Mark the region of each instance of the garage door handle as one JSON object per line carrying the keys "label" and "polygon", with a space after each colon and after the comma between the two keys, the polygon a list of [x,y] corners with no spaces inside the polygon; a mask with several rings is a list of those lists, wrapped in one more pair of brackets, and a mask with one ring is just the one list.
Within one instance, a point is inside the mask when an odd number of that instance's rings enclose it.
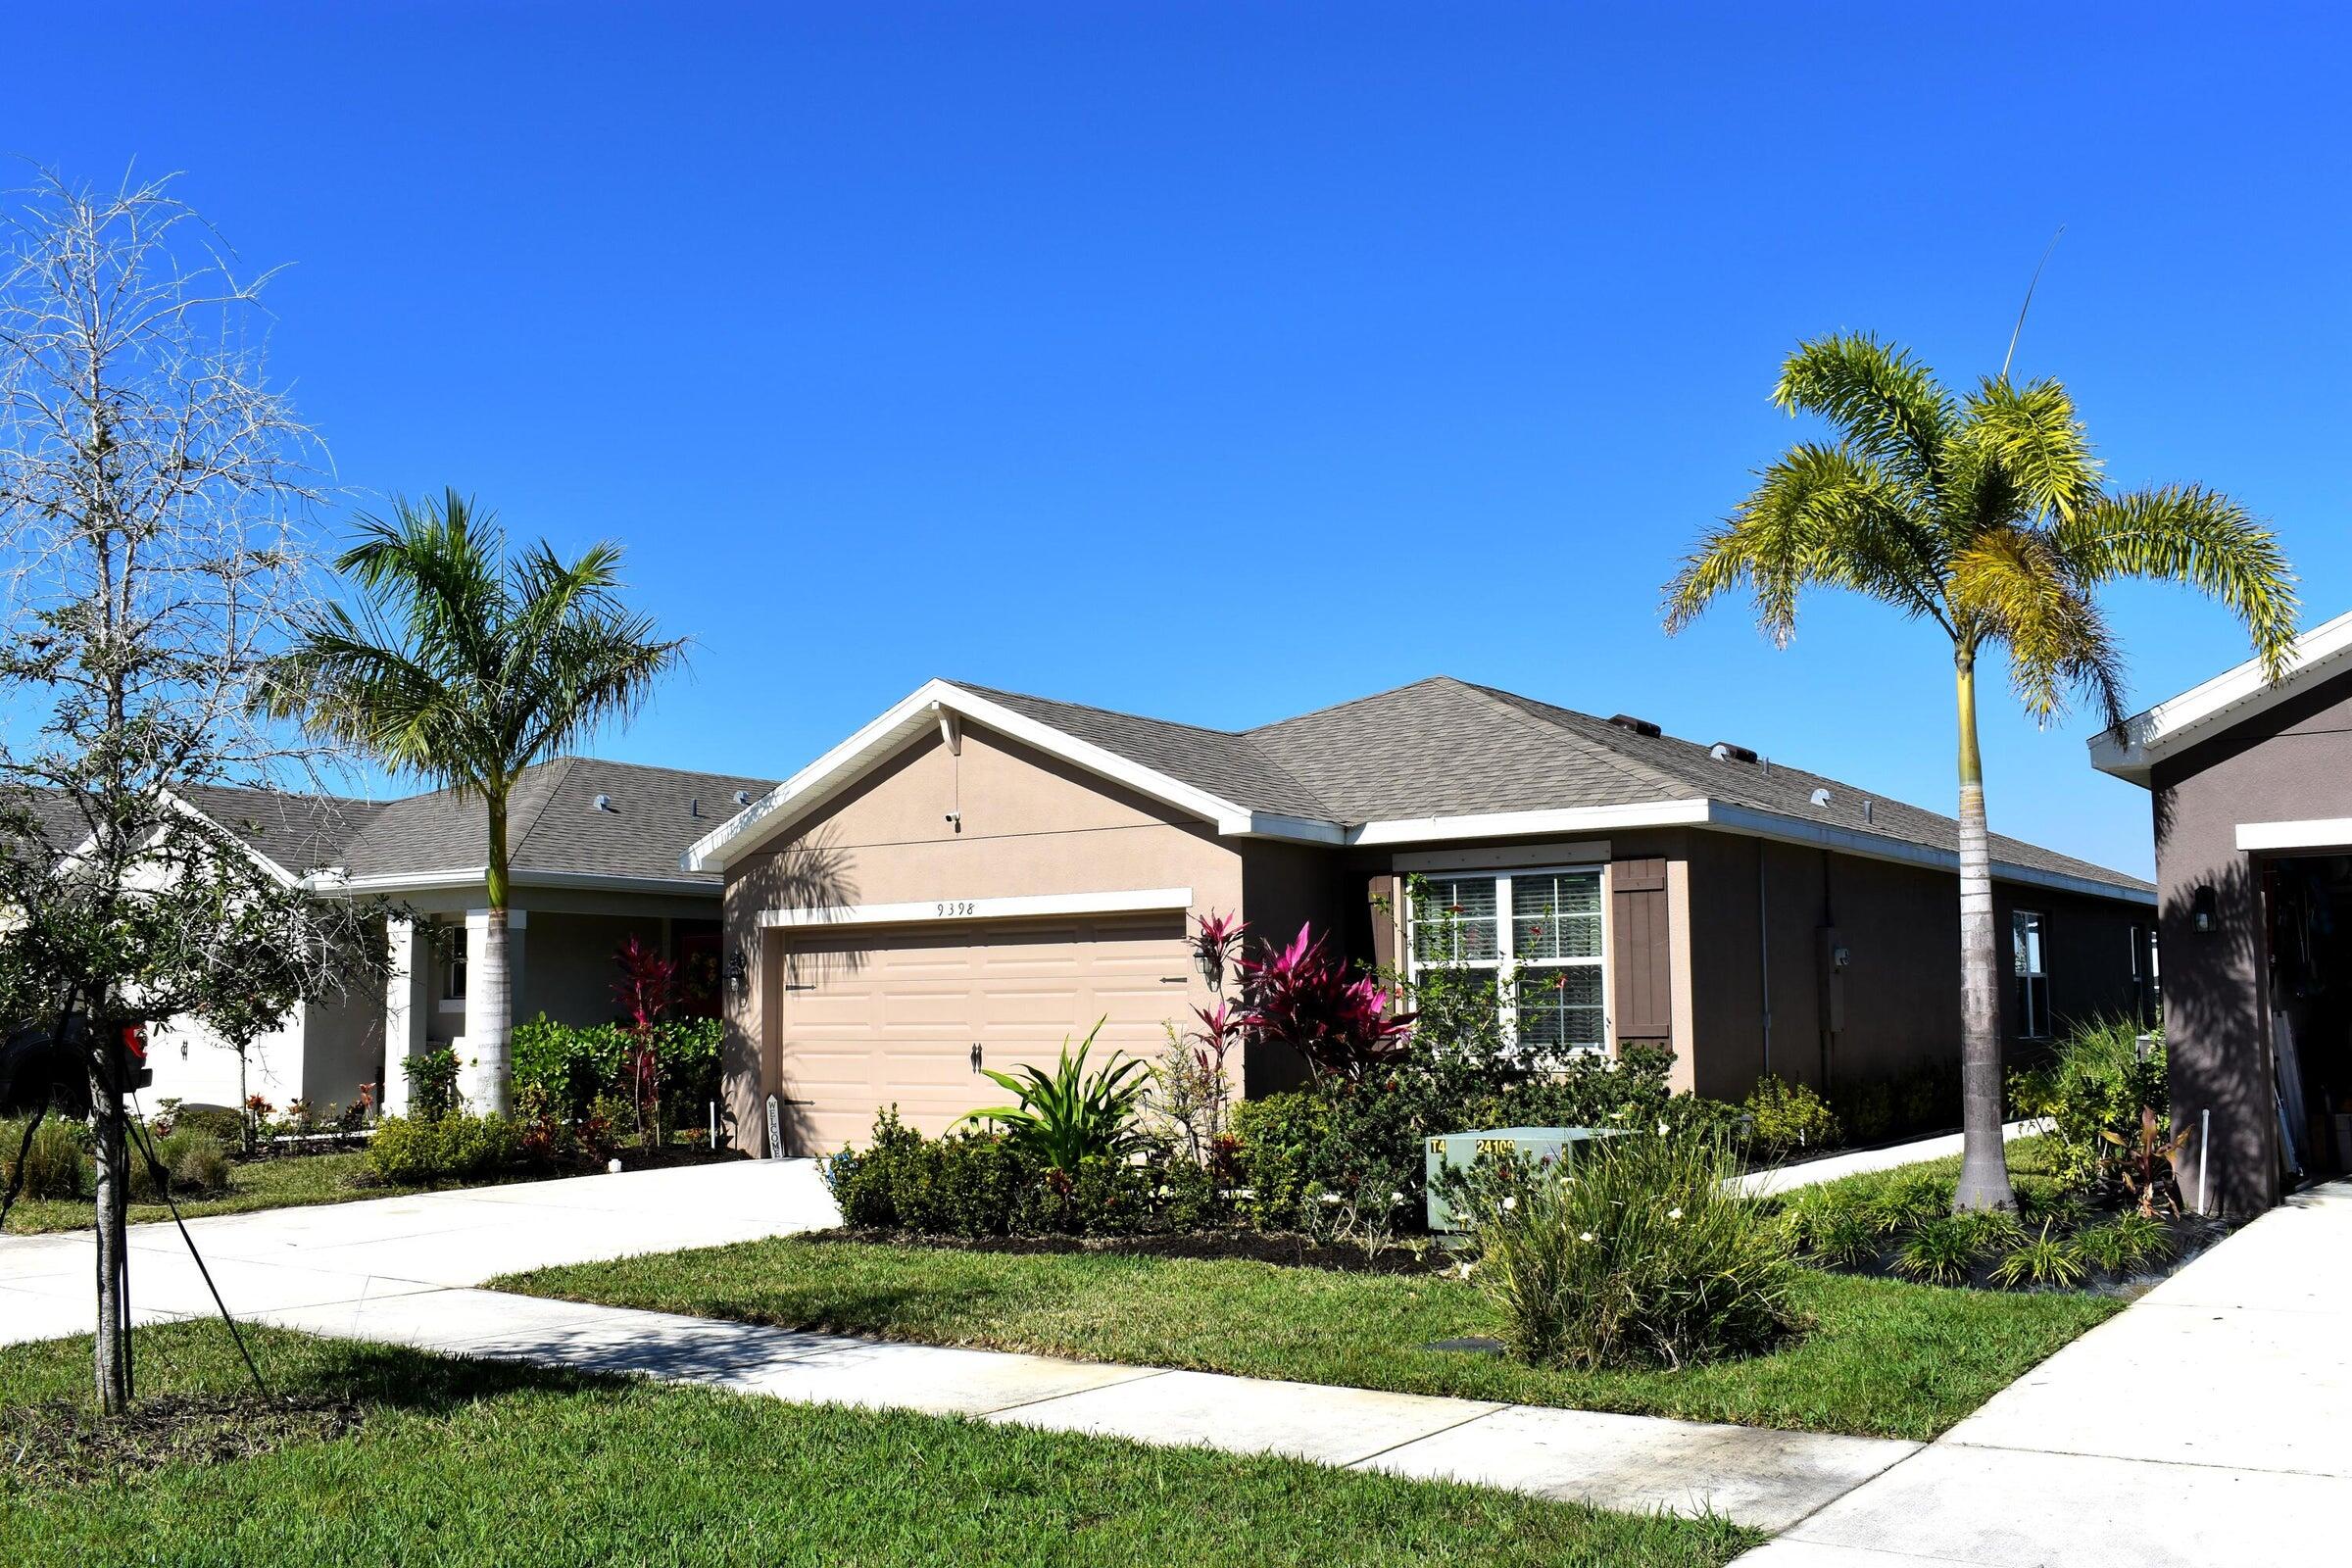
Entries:
{"label": "garage door handle", "polygon": [[818,988],[815,983],[787,983],[783,989],[788,992],[800,992],[812,991]]}
{"label": "garage door handle", "polygon": [[971,1071],[975,1074],[982,1072],[982,1049],[979,1043],[975,1042],[970,1046],[969,1056]]}
{"label": "garage door handle", "polygon": [[1189,976],[1180,975],[1176,976],[1160,976],[1160,984],[1186,985],[1190,983]]}

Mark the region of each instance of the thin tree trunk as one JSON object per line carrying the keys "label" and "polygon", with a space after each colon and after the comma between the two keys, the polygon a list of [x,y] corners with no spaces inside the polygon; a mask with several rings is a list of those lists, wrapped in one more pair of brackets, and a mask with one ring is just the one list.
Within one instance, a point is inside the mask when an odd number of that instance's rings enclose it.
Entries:
{"label": "thin tree trunk", "polygon": [[479,1025],[469,1018],[469,1034],[478,1030],[480,1037],[467,1042],[475,1054],[483,1102],[476,1108],[485,1113],[509,1115],[512,1105],[511,1042],[513,1009],[508,918],[509,880],[506,802],[502,793],[492,795],[488,803],[489,850],[486,879],[489,909],[483,947],[482,973],[468,976],[468,987],[480,986]]}
{"label": "thin tree trunk", "polygon": [[112,1415],[126,1412],[133,1396],[126,1300],[126,1204],[129,1171],[121,1096],[95,1063],[92,1072],[94,1120],[97,1319],[94,1357],[95,1384],[101,1412]]}
{"label": "thin tree trunk", "polygon": [[1961,913],[1962,1078],[1964,1124],[1963,1165],[1953,1201],[1956,1211],[2016,1208],[2008,1176],[2001,1131],[2002,1070],[1999,1029],[1999,974],[1982,762],[1978,737],[1973,651],[1963,649],[1955,656],[1959,739],[1959,883]]}

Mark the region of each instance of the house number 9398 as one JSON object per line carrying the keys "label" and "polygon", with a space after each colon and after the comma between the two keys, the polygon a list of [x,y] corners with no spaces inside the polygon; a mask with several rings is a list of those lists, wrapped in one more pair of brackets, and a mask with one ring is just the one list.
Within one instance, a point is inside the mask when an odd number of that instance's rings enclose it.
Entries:
{"label": "house number 9398", "polygon": [[976,903],[972,901],[948,901],[935,904],[935,913],[939,916],[967,916],[976,913]]}

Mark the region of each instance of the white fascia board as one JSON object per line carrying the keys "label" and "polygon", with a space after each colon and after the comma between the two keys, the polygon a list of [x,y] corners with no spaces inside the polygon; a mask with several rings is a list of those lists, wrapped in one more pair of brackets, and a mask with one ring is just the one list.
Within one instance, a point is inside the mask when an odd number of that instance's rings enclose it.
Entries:
{"label": "white fascia board", "polygon": [[1544,834],[1577,834],[1633,828],[1705,824],[1711,803],[1703,798],[1567,808],[1368,821],[1347,833],[1345,842],[1350,846],[1424,843],[1443,840],[1506,837]]}
{"label": "white fascia board", "polygon": [[[247,842],[233,830],[166,787],[161,792],[163,799],[168,805],[191,818],[205,823],[234,841],[253,862],[262,868],[282,887],[292,888],[298,885],[298,879],[290,871]],[[95,842],[93,838],[85,849]]]}
{"label": "white fascia board", "polygon": [[[637,893],[667,893],[718,898],[720,886],[706,879],[682,877],[649,877],[551,870],[517,870],[510,873],[510,884],[514,887],[539,887]],[[487,881],[486,865],[348,877],[329,872],[315,872],[301,880],[305,889],[325,894],[429,891],[477,886]]]}
{"label": "white fascia board", "polygon": [[1222,835],[1253,833],[1258,814],[942,680],[932,680],[690,847],[681,858],[682,869],[712,872],[770,839],[851,784],[918,732],[934,726],[942,712],[951,712],[1215,824]]}
{"label": "white fascia board", "polygon": [[761,909],[757,920],[761,928],[796,928],[858,925],[987,921],[1023,917],[1182,910],[1190,910],[1193,897],[1190,887],[958,900]]}
{"label": "white fascia board", "polygon": [[2235,828],[2235,847],[2242,852],[2328,849],[2352,846],[2352,818],[2332,818],[2238,823]]}
{"label": "white fascia board", "polygon": [[2281,679],[2274,685],[2266,678],[2259,660],[2251,660],[2124,721],[2120,728],[2103,731],[2086,742],[2093,767],[2146,787],[2153,762],[2199,738],[2270,709],[2325,675],[2352,650],[2352,612],[2346,612],[2300,636],[2289,654]]}

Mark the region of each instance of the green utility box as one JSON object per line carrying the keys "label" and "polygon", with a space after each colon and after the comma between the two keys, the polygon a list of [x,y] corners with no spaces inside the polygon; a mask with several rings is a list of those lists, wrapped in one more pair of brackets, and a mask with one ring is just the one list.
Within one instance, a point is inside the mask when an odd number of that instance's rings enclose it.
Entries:
{"label": "green utility box", "polygon": [[1439,1173],[1449,1166],[1467,1170],[1483,1155],[1514,1154],[1530,1163],[1550,1159],[1566,1174],[1572,1172],[1580,1147],[1594,1140],[1620,1135],[1620,1129],[1516,1127],[1458,1133],[1430,1138],[1425,1146],[1425,1173],[1427,1196],[1427,1222],[1432,1233],[1447,1233],[1458,1229],[1454,1212],[1439,1193]]}

